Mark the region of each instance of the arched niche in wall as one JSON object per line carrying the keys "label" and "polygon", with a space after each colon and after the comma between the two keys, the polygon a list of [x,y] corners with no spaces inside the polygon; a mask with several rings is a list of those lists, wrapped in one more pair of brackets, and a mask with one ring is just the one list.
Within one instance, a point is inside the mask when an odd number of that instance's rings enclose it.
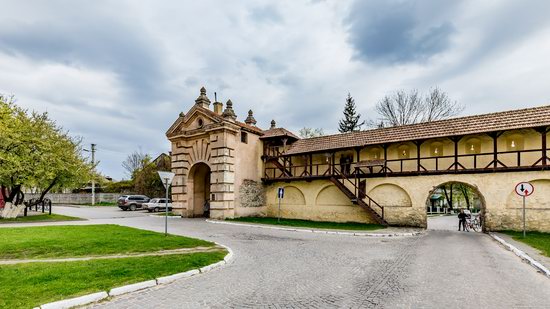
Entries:
{"label": "arched niche in wall", "polygon": [[408,207],[412,207],[412,201],[408,193],[401,187],[397,185],[393,184],[385,183],[387,184],[381,184],[373,188],[368,194],[372,199],[378,202],[381,206]]}
{"label": "arched niche in wall", "polygon": [[320,190],[316,197],[315,204],[321,206],[351,206],[353,205],[348,197],[343,193],[334,185],[328,185]]}
{"label": "arched niche in wall", "polygon": [[285,186],[284,188],[285,192],[284,193],[284,197],[281,201],[281,204],[286,205],[304,205],[306,204],[305,197],[301,190],[296,187],[292,186]]}
{"label": "arched niche in wall", "polygon": [[443,143],[439,141],[435,141],[430,143],[430,156],[435,157],[443,156],[444,155],[443,150]]}
{"label": "arched niche in wall", "polygon": [[397,157],[400,159],[405,159],[410,158],[410,146],[406,144],[402,144],[397,147]]}
{"label": "arched niche in wall", "polygon": [[524,138],[523,134],[519,133],[514,133],[506,136],[506,147],[507,151],[519,151],[524,149]]}
{"label": "arched niche in wall", "polygon": [[372,160],[376,160],[381,159],[383,155],[383,151],[382,147],[378,146],[374,146],[367,149],[367,158],[365,159]]}
{"label": "arched niche in wall", "polygon": [[481,153],[481,140],[478,138],[469,138],[465,140],[464,151],[467,154],[477,154]]}

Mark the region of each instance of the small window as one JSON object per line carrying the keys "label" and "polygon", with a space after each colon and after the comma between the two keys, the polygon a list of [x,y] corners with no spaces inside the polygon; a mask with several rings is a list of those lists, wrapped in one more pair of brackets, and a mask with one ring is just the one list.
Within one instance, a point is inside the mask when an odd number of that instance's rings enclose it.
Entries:
{"label": "small window", "polygon": [[246,132],[241,132],[241,142],[243,143],[247,143],[248,141],[248,136]]}
{"label": "small window", "polygon": [[198,127],[201,128],[202,128],[204,124],[202,119],[198,119]]}

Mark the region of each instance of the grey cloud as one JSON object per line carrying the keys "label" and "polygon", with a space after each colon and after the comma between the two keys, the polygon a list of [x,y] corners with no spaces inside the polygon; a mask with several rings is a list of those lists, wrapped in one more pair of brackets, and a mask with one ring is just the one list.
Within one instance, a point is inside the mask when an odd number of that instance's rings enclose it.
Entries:
{"label": "grey cloud", "polygon": [[267,6],[255,7],[251,9],[249,14],[252,20],[259,23],[267,23],[269,22],[274,23],[281,22],[283,19],[277,8],[271,5],[265,5]]}
{"label": "grey cloud", "polygon": [[350,14],[345,22],[349,28],[349,38],[352,45],[355,49],[357,58],[366,61],[385,64],[404,63],[425,60],[436,54],[443,52],[449,48],[451,35],[455,32],[455,28],[450,21],[436,21],[427,23],[423,13],[423,6],[429,6],[432,1],[419,2],[387,1],[355,1]]}
{"label": "grey cloud", "polygon": [[47,62],[56,62],[78,67],[86,67],[94,69],[101,69],[114,72],[126,86],[126,91],[132,96],[135,103],[139,103],[163,96],[163,92],[159,88],[164,78],[161,64],[158,60],[159,53],[140,29],[100,15],[91,16],[84,10],[74,16],[61,20],[53,20],[31,23],[20,22],[0,31],[0,50],[10,54],[23,55],[32,59]]}

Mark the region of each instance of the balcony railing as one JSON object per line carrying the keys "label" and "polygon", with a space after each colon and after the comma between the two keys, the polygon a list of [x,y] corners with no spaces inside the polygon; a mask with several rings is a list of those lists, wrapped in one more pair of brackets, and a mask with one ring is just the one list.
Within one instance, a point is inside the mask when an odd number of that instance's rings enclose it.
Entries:
{"label": "balcony railing", "polygon": [[[530,149],[528,150],[504,151],[495,153],[491,152],[471,154],[463,154],[427,157],[364,161],[341,164],[335,163],[341,170],[347,171],[347,174],[360,177],[396,176],[403,175],[437,174],[452,173],[466,173],[527,170],[550,169],[550,162],[540,156],[542,149]],[[289,179],[303,179],[326,178],[336,175],[332,162],[316,164],[287,165],[286,169],[290,171],[290,175],[286,174],[278,167],[266,167],[264,173],[264,180]]]}

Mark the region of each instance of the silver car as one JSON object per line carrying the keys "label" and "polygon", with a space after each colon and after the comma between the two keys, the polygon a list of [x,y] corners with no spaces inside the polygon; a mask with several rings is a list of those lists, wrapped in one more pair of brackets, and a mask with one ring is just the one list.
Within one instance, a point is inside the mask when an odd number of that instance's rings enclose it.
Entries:
{"label": "silver car", "polygon": [[[152,198],[148,203],[144,203],[142,207],[148,211],[148,212],[152,212],[165,211],[166,203],[166,199],[164,198]],[[172,211],[172,202],[169,198],[168,201],[168,211]]]}

